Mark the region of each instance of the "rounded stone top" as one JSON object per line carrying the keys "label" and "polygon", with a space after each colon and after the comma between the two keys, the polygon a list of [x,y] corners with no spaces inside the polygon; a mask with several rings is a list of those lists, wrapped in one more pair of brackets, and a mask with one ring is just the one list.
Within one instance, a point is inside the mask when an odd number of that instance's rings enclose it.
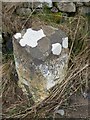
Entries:
{"label": "rounded stone top", "polygon": [[65,32],[60,29],[52,27],[53,26],[44,25],[42,27],[41,25],[39,29],[38,27],[33,28],[33,27],[28,29],[25,31],[20,33],[16,33],[14,36],[14,37],[19,43],[21,47],[22,45],[23,50],[24,49],[29,53],[30,53],[33,58],[36,59],[44,61],[51,53],[54,55],[61,55],[59,54],[63,51],[61,50],[64,49],[68,48],[68,38]]}

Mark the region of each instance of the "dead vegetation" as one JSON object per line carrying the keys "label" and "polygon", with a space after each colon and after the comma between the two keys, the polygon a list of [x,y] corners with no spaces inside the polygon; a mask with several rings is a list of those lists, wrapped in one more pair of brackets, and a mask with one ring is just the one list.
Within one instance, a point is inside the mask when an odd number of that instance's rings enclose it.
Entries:
{"label": "dead vegetation", "polygon": [[84,50],[84,51],[74,58],[73,63],[68,70],[68,73],[65,80],[61,83],[55,86],[49,96],[45,100],[40,103],[37,104],[33,106],[28,109],[27,108],[24,112],[11,116],[13,118],[19,118],[26,119],[30,118],[35,119],[44,118],[49,115],[52,114],[53,114],[53,117],[55,117],[54,111],[61,107],[70,97],[71,96],[78,91],[79,93],[79,91],[84,95],[85,92],[87,94],[89,88],[88,87],[89,82],[88,79],[89,75],[88,77],[89,72],[88,72],[89,70],[88,55],[89,50],[87,48],[85,49]]}
{"label": "dead vegetation", "polygon": [[[35,104],[32,106],[21,111],[13,113],[12,115],[8,115],[7,119],[8,118],[15,118],[26,119],[39,120],[39,118],[44,118],[50,115],[52,115],[54,119],[55,115],[55,110],[57,110],[67,102],[72,95],[77,92],[79,92],[85,97],[87,96],[89,88],[89,70],[90,66],[89,63],[89,59],[90,47],[88,43],[90,38],[89,39],[88,21],[87,17],[83,16],[79,14],[80,15],[78,15],[74,17],[70,17],[66,19],[65,23],[59,25],[57,26],[65,30],[69,36],[69,45],[70,51],[69,56],[69,60],[68,62],[69,66],[65,80],[61,83],[56,85],[52,90],[50,94],[45,100],[40,103]],[[16,9],[16,4],[12,7],[6,10],[3,16],[5,18],[7,19],[3,19],[3,24],[7,30],[13,31],[14,34],[14,30],[18,32],[21,28],[23,24],[21,24],[21,18],[17,17],[19,18],[12,20],[14,22],[11,22],[12,14],[12,12]],[[9,78],[8,80],[3,81],[2,85],[3,87],[4,96],[6,96],[9,97],[7,95],[9,92],[14,95],[12,92],[11,92],[15,88],[17,84],[15,83],[14,79]],[[13,68],[12,67],[12,65],[11,65],[6,69],[4,64],[3,68],[6,70],[4,71],[3,70],[3,75],[7,77],[5,74],[6,73],[5,71],[7,71],[7,75],[9,75],[8,71]],[[10,98],[12,102],[13,100],[13,104],[16,104],[15,99],[12,100],[12,96],[11,98]],[[6,101],[4,97],[2,101]],[[17,99],[21,99],[18,97],[17,95]],[[13,106],[13,110],[14,108],[16,106]],[[6,9],[5,7],[2,9]],[[25,19],[24,24],[26,20],[27,19]],[[10,87],[11,85],[12,83],[12,87]],[[6,104],[4,103],[3,103],[4,105]],[[9,11],[13,11],[11,12]],[[11,91],[10,90],[11,88]],[[22,105],[23,107],[23,104]],[[9,109],[8,110],[9,112]],[[4,116],[5,118],[5,115]]]}
{"label": "dead vegetation", "polygon": [[27,98],[23,93],[21,89],[19,87],[17,83],[18,82],[18,78],[15,68],[14,62],[13,62],[10,58],[7,62],[2,65],[2,105],[3,109],[2,110],[4,111],[2,111],[5,115],[5,116],[9,114],[10,116],[10,114],[14,114],[16,112],[21,111],[28,107],[29,106],[30,106],[29,100]]}
{"label": "dead vegetation", "polygon": [[10,2],[8,3],[2,3],[2,29],[3,27],[2,31],[5,33],[7,33],[7,32],[11,34],[18,32],[21,30],[23,25],[25,24],[25,28],[26,28],[28,27],[26,26],[31,27],[31,19],[29,19],[27,24],[26,25],[25,23],[27,18],[25,17],[27,16],[22,16],[22,17],[15,14],[15,10],[19,7],[23,7],[23,3],[21,2],[16,2],[18,3],[14,2]]}

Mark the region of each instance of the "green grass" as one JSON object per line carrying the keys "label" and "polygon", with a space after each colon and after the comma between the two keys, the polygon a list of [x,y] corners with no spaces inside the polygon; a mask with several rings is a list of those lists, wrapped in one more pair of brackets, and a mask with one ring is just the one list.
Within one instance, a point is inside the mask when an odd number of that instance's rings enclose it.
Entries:
{"label": "green grass", "polygon": [[34,13],[33,16],[37,16],[38,17],[42,20],[49,23],[52,22],[58,24],[60,23],[60,20],[62,16],[62,13],[60,12],[56,13],[52,13],[50,9],[46,6],[44,6],[43,11],[43,12],[38,13]]}

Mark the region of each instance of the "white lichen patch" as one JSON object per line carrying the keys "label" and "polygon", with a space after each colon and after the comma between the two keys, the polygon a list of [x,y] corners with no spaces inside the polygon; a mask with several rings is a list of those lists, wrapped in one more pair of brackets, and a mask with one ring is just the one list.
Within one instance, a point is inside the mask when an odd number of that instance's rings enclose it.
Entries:
{"label": "white lichen patch", "polygon": [[[47,63],[39,65],[37,68],[39,68],[39,69],[44,77],[45,77],[46,81],[46,89],[48,90],[54,86],[55,86],[58,81],[60,82],[64,79],[65,73],[65,69],[64,69],[66,65],[65,60],[62,59],[64,58],[60,59],[57,59],[58,62],[56,63],[55,64],[53,60],[51,63]],[[60,62],[61,59],[62,62]]]}
{"label": "white lichen patch", "polygon": [[21,42],[19,42],[21,46],[23,46],[27,45],[31,47],[36,47],[38,45],[38,41],[44,37],[46,36],[43,31],[42,29],[41,29],[37,31],[33,30],[30,28],[28,29],[27,29],[26,33],[24,35],[20,41]]}
{"label": "white lichen patch", "polygon": [[15,39],[17,39],[21,38],[21,33],[17,33],[14,35]]}
{"label": "white lichen patch", "polygon": [[55,76],[56,75],[53,75],[51,71],[50,71],[48,66],[46,65],[42,65],[42,63],[39,67],[39,68],[41,71],[41,72],[46,79],[47,80],[46,85],[46,89],[48,90],[53,87],[56,83],[54,80]]}
{"label": "white lichen patch", "polygon": [[59,43],[54,43],[56,44],[52,44],[52,53],[55,55],[60,55],[62,48],[61,44]]}
{"label": "white lichen patch", "polygon": [[62,43],[63,48],[68,48],[68,37],[64,38],[61,39],[63,40]]}

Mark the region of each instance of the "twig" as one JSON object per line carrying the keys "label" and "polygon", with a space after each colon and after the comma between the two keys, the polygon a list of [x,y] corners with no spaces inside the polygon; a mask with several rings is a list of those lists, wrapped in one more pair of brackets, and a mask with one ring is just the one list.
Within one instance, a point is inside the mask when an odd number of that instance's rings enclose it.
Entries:
{"label": "twig", "polygon": [[79,25],[80,21],[80,16],[78,20],[78,21],[74,35],[72,43],[69,54],[69,60],[70,58],[70,57],[73,47],[75,39]]}
{"label": "twig", "polygon": [[35,9],[33,9],[33,10],[25,22],[22,26],[22,28],[23,30],[25,26],[28,21],[33,13],[35,12]]}

